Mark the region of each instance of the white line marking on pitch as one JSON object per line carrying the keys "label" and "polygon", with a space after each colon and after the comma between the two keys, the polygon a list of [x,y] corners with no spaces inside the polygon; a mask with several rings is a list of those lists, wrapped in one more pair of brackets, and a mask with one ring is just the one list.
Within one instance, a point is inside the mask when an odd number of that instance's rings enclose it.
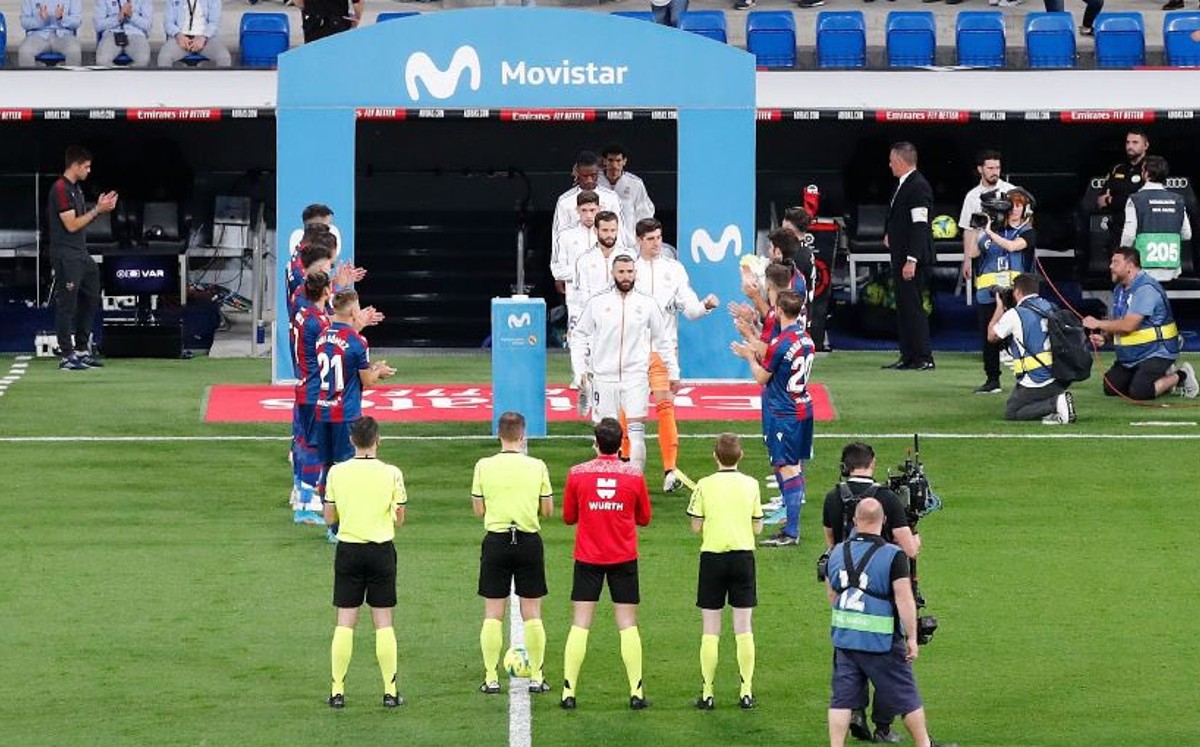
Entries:
{"label": "white line marking on pitch", "polygon": [[[292,440],[290,436],[238,435],[215,436],[34,436],[0,437],[0,443],[97,443],[212,442],[279,442]],[[1097,434],[1073,433],[920,433],[922,439],[967,440],[984,439],[1025,440],[1200,440],[1200,434],[1183,433]],[[383,440],[394,441],[496,441],[495,436],[475,434],[450,436],[431,435],[385,436]],[[814,434],[814,438],[842,440],[859,439],[912,439],[913,433],[864,433],[836,433]],[[594,436],[587,434],[555,434],[531,440],[592,440]],[[712,439],[722,434],[716,433],[680,434],[681,439]],[[761,432],[736,434],[743,438],[761,438]],[[647,434],[647,439],[656,439],[655,435]]]}
{"label": "white line marking on pitch", "polygon": [[[531,700],[528,678],[510,677],[509,682],[509,747],[532,747]],[[520,612],[520,603],[514,589],[510,591],[509,603],[510,643],[512,647],[525,646],[523,617]]]}
{"label": "white line marking on pitch", "polygon": [[1137,427],[1193,427],[1197,426],[1197,422],[1193,421],[1180,421],[1176,422],[1170,421],[1140,421],[1138,422],[1129,422],[1130,426]]}

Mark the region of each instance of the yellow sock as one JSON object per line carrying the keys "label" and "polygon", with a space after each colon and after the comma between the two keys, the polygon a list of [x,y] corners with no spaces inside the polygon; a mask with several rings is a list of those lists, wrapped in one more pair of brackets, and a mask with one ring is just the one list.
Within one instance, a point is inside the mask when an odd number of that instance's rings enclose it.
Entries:
{"label": "yellow sock", "polygon": [[331,695],[344,694],[345,681],[353,651],[353,628],[338,626],[334,629],[331,648],[332,680]]}
{"label": "yellow sock", "polygon": [[586,655],[588,637],[589,633],[588,629],[572,626],[568,635],[564,653],[564,675],[563,698],[574,696],[579,673]]}
{"label": "yellow sock", "polygon": [[625,665],[629,682],[631,696],[644,697],[642,679],[642,646],[639,631],[635,625],[620,631],[620,641],[621,655]]}
{"label": "yellow sock", "polygon": [[706,698],[713,696],[714,679],[719,657],[719,635],[702,635],[700,650],[700,660],[702,676],[702,692],[701,697]]}
{"label": "yellow sock", "polygon": [[485,682],[498,682],[497,666],[500,658],[503,645],[503,637],[502,620],[487,618],[483,622],[480,634],[480,643],[485,671]]}
{"label": "yellow sock", "polygon": [[546,639],[544,626],[541,619],[524,620],[525,634],[525,644],[532,672],[531,679],[532,683],[541,683],[544,679],[544,663]]}
{"label": "yellow sock", "polygon": [[375,647],[376,656],[380,668],[385,694],[390,695],[397,695],[397,642],[393,627],[376,628]]}
{"label": "yellow sock", "polygon": [[735,635],[738,665],[741,679],[740,698],[752,694],[752,683],[755,665],[755,644],[752,632]]}

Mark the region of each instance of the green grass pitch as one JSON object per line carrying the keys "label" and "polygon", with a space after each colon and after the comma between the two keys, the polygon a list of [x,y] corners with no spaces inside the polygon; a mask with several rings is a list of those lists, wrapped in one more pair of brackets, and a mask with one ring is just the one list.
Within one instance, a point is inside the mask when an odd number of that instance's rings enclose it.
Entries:
{"label": "green grass pitch", "polygon": [[[497,745],[507,743],[507,698],[477,695],[480,602],[474,594],[481,526],[469,508],[470,466],[496,447],[491,441],[387,441],[381,455],[404,470],[411,498],[408,524],[398,532],[400,681],[409,704],[395,713],[382,709],[368,616],[361,618],[343,713],[323,705],[329,674],[331,549],[316,530],[292,526],[285,504],[290,481],[284,440],[155,442],[154,436],[287,436],[286,425],[205,424],[201,417],[207,385],[263,382],[269,374],[265,361],[112,361],[106,369],[72,375],[38,359],[0,398],[0,446],[6,470],[0,592],[0,745],[255,745],[312,744]],[[756,613],[758,711],[740,712],[732,634],[723,636],[715,712],[701,713],[689,707],[699,688],[699,615],[693,605],[698,541],[688,531],[683,494],[664,496],[651,478],[655,520],[642,534],[642,630],[649,711],[630,713],[611,609],[602,601],[581,676],[578,712],[562,713],[554,691],[532,702],[535,744],[688,745],[824,743],[829,671],[828,610],[813,567],[821,548],[819,500],[834,481],[842,439],[821,434],[898,434],[873,440],[882,467],[904,459],[907,433],[992,434],[982,438],[926,438],[921,446],[930,476],[947,509],[923,521],[922,586],[943,626],[916,664],[934,736],[973,746],[1198,745],[1196,623],[1200,616],[1196,545],[1198,441],[1179,438],[1010,439],[1051,434],[1191,436],[1200,410],[1135,407],[1100,397],[1096,379],[1078,387],[1079,423],[1066,429],[1002,422],[1003,397],[970,395],[981,374],[975,357],[942,355],[935,373],[879,372],[884,354],[837,354],[817,360],[814,377],[828,386],[840,419],[819,425],[800,548],[759,552],[760,606]],[[545,602],[549,680],[558,685],[570,610],[571,531],[556,518],[545,522],[550,595]],[[395,358],[401,382],[487,381],[487,358]],[[590,456],[586,439],[534,441],[531,452],[547,461],[557,490],[569,465]],[[387,435],[486,435],[487,424],[384,426]],[[707,473],[711,441],[692,439],[682,443],[681,466],[695,478]],[[683,433],[755,432],[757,423],[682,423]],[[117,442],[13,440],[42,436],[140,436],[149,440]],[[746,472],[766,474],[763,448],[747,438]],[[564,359],[553,357],[550,380],[565,381]],[[586,434],[586,425],[551,426],[554,434]],[[657,446],[650,442],[650,475],[658,475]],[[1169,421],[1177,426],[1133,427],[1130,421]]]}

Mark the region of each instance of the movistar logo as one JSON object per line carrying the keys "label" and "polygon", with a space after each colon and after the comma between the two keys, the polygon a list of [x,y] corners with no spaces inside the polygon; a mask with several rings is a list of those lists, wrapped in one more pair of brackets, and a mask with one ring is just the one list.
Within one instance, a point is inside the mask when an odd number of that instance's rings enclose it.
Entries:
{"label": "movistar logo", "polygon": [[507,324],[510,329],[516,329],[528,326],[531,324],[531,317],[528,311],[519,315],[515,314],[510,314],[507,320]]}
{"label": "movistar logo", "polygon": [[743,240],[739,228],[733,224],[725,226],[718,240],[714,241],[711,235],[703,228],[696,229],[692,234],[690,244],[693,261],[698,264],[704,261],[712,263],[720,263],[728,253],[728,247],[732,246],[734,256],[741,256],[743,245]]}
{"label": "movistar logo", "polygon": [[473,47],[465,45],[456,49],[446,69],[439,68],[426,52],[416,52],[410,55],[405,66],[405,83],[409,97],[414,101],[420,101],[420,93],[417,82],[422,82],[431,97],[441,100],[448,99],[455,94],[464,71],[469,73],[469,83],[471,90],[478,91],[481,85],[482,69],[479,55]]}

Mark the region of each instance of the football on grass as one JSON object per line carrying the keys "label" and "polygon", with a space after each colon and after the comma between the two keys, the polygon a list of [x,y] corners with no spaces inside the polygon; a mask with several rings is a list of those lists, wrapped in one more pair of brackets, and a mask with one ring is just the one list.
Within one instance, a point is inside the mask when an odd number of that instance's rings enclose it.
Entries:
{"label": "football on grass", "polygon": [[510,677],[521,678],[527,678],[531,676],[531,668],[528,656],[526,650],[522,647],[510,647],[507,651],[504,657],[504,667]]}

